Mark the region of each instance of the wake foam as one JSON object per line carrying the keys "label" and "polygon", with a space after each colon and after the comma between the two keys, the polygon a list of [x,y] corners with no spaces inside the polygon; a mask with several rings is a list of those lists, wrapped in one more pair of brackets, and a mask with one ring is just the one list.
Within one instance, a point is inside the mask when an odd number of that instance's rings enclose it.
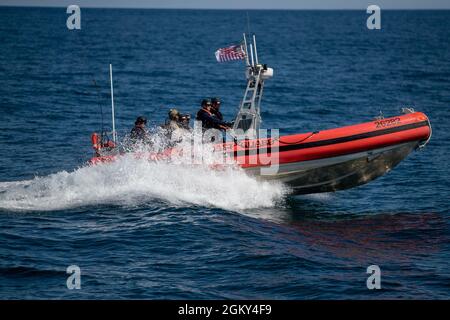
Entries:
{"label": "wake foam", "polygon": [[62,171],[57,173],[24,181],[8,182],[0,182],[0,209],[15,211],[50,211],[101,204],[136,205],[146,203],[153,199],[158,199],[174,205],[195,205],[220,208],[225,210],[238,211],[254,208],[269,207],[275,206],[289,190],[280,183],[259,181],[252,177],[247,176],[242,169],[228,166],[220,170],[213,170],[206,165],[199,165],[195,166],[162,162],[152,162],[136,159],[131,156],[125,156],[112,163],[81,167],[71,172]]}

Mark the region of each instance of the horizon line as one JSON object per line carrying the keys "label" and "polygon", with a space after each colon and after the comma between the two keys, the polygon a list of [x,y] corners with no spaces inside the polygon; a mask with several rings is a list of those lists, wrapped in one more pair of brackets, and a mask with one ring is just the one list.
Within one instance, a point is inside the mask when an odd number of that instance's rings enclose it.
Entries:
{"label": "horizon line", "polygon": [[[80,8],[91,9],[131,9],[154,10],[200,10],[223,11],[227,10],[232,11],[244,10],[251,11],[355,11],[366,10],[366,7],[358,8],[215,8],[201,7],[195,8],[181,7],[177,8],[169,7],[143,7],[135,6],[137,7],[117,6],[83,6],[79,5]],[[19,4],[15,5],[6,5],[0,4],[0,7],[7,8],[5,7],[14,8],[66,8],[69,6],[61,5],[23,5]],[[435,11],[450,11],[450,8],[427,8],[381,8],[384,11],[428,11],[426,10]]]}

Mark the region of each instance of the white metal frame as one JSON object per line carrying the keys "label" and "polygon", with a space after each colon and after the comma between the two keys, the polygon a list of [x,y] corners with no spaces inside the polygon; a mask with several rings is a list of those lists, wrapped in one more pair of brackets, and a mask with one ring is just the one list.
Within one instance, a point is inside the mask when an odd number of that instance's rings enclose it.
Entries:
{"label": "white metal frame", "polygon": [[244,138],[243,137],[251,139],[258,138],[259,129],[261,124],[260,107],[263,92],[265,77],[262,76],[267,69],[267,66],[259,63],[258,58],[255,35],[252,36],[252,43],[248,44],[245,33],[244,34],[244,49],[246,57],[246,68],[247,86],[242,100],[241,101],[239,110],[234,122],[233,129],[234,136],[238,138]]}

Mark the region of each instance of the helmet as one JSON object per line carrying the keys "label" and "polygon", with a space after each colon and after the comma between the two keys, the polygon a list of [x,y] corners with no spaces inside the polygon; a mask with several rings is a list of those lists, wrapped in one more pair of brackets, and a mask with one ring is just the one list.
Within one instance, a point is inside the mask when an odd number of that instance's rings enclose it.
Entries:
{"label": "helmet", "polygon": [[179,117],[179,121],[182,127],[186,129],[190,129],[189,125],[190,119],[190,115],[188,114],[181,114]]}
{"label": "helmet", "polygon": [[148,123],[147,122],[147,120],[144,116],[141,116],[137,117],[137,118],[135,122],[135,125],[144,124]]}
{"label": "helmet", "polygon": [[220,104],[221,104],[220,98],[216,97],[215,97],[211,99],[212,105],[214,109],[218,110],[220,108]]}
{"label": "helmet", "polygon": [[170,109],[168,114],[169,118],[169,119],[173,120],[177,120],[178,117],[180,117],[180,114],[178,110],[176,109]]}
{"label": "helmet", "polygon": [[211,100],[209,99],[203,99],[201,103],[201,105],[202,107],[209,104],[210,106],[211,104]]}
{"label": "helmet", "polygon": [[212,104],[218,103],[222,103],[221,102],[220,98],[216,97],[215,97],[211,99]]}

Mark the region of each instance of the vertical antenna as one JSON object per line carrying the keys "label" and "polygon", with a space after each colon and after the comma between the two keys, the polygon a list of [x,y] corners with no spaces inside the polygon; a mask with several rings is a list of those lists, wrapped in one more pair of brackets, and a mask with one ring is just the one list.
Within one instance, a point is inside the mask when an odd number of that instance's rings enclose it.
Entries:
{"label": "vertical antenna", "polygon": [[247,23],[247,28],[248,34],[250,37],[251,32],[250,34],[250,20],[249,16],[248,11],[246,11]]}
{"label": "vertical antenna", "polygon": [[255,60],[257,65],[259,64],[258,59],[256,44],[256,38],[254,34],[253,35],[253,44],[254,48]]}
{"label": "vertical antenna", "polygon": [[112,64],[110,64],[110,77],[111,95],[111,99],[112,117],[112,130],[113,142],[116,143],[116,136],[115,124],[115,120],[114,101],[114,94],[113,87],[112,68]]}
{"label": "vertical antenna", "polygon": [[246,39],[246,35],[247,34],[243,33],[244,43],[245,48],[246,62],[247,66],[251,65],[249,63],[248,48]]}
{"label": "vertical antenna", "polygon": [[254,61],[253,50],[253,46],[254,45],[250,44],[250,48],[251,60],[251,64],[253,68],[254,66]]}

